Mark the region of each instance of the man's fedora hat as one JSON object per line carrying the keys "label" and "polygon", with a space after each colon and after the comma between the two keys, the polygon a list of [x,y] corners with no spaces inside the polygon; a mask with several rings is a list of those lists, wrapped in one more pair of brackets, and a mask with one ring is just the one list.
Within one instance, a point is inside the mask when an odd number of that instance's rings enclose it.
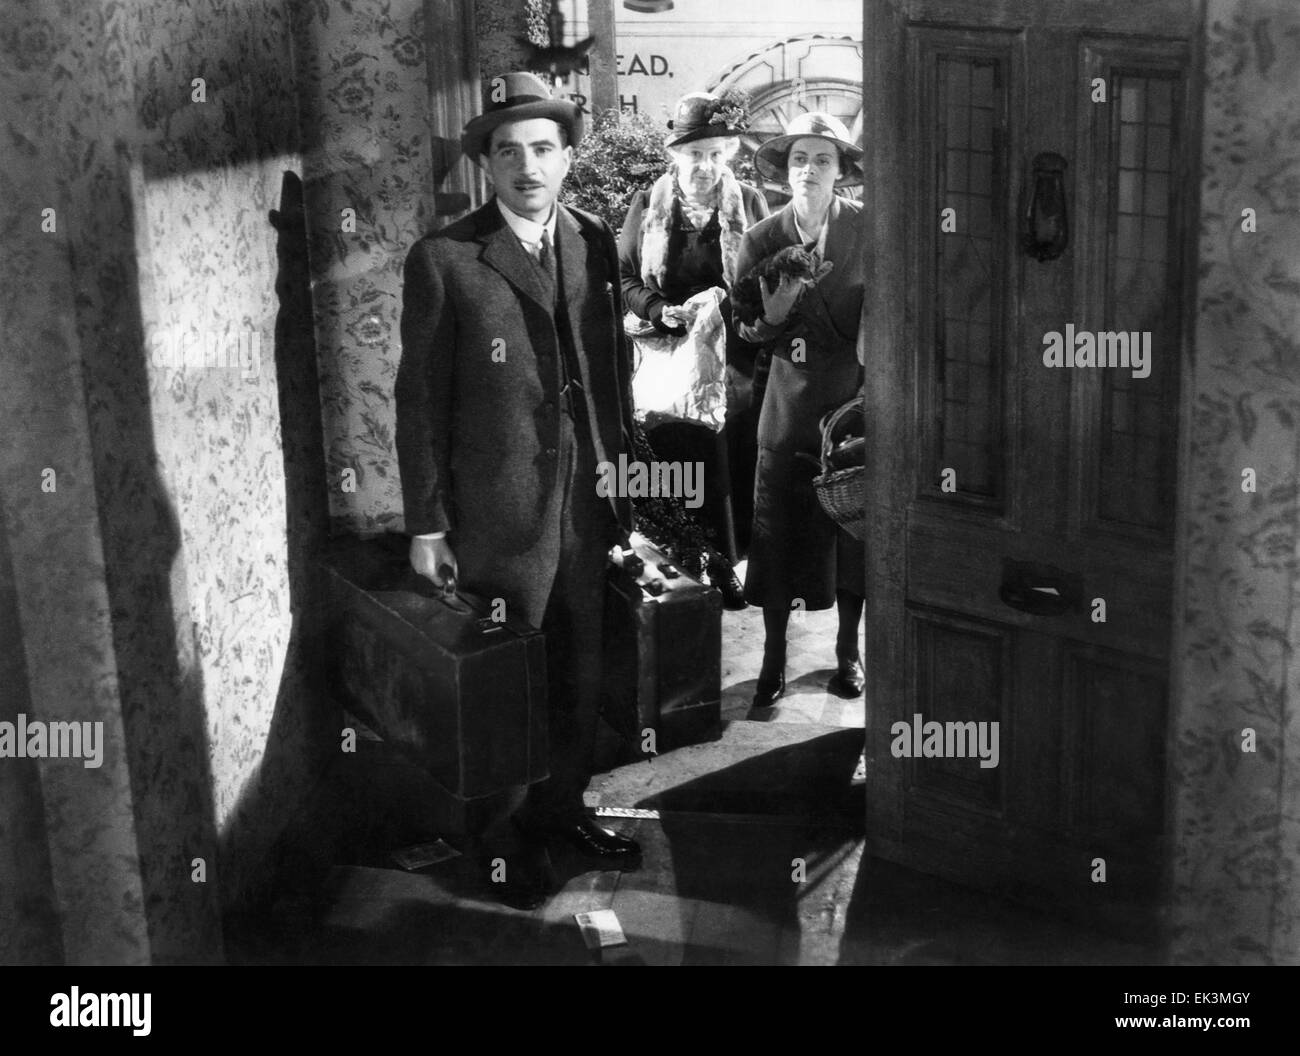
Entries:
{"label": "man's fedora hat", "polygon": [[692,92],[682,97],[677,104],[674,116],[668,123],[669,134],[664,146],[672,147],[707,138],[739,136],[748,128],[748,120],[743,102],[732,96],[720,97],[708,92]]}
{"label": "man's fedora hat", "polygon": [[836,145],[841,157],[841,176],[836,182],[836,187],[853,186],[863,183],[864,172],[860,164],[864,151],[851,142],[848,130],[841,121],[828,113],[813,112],[800,115],[790,122],[785,133],[765,142],[755,151],[755,166],[766,179],[776,182],[784,182],[787,177],[789,149],[796,140],[808,137],[819,137]]}
{"label": "man's fedora hat", "polygon": [[488,143],[493,130],[502,124],[540,118],[551,119],[567,128],[570,146],[577,146],[584,132],[581,109],[572,101],[554,98],[551,91],[539,77],[529,72],[514,72],[490,79],[485,91],[484,113],[471,119],[466,125],[461,137],[462,149],[467,157],[478,162]]}

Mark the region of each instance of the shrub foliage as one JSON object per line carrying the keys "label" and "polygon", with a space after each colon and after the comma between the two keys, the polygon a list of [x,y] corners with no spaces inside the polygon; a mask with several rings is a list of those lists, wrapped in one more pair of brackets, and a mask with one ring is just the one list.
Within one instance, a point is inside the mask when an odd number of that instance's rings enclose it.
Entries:
{"label": "shrub foliage", "polygon": [[563,198],[565,203],[595,214],[605,220],[618,235],[633,193],[649,185],[668,169],[669,157],[663,146],[664,130],[645,114],[619,115],[618,111],[608,110],[598,115],[577,149],[573,165],[565,182]]}

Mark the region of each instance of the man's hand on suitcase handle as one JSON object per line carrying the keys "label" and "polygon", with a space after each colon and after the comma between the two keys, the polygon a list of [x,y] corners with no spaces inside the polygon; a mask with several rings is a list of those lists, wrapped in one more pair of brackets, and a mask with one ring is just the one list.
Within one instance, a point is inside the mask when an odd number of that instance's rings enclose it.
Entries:
{"label": "man's hand on suitcase handle", "polygon": [[458,566],[454,555],[445,537],[437,538],[424,538],[416,536],[411,539],[410,562],[415,571],[445,592],[454,592],[458,576]]}
{"label": "man's hand on suitcase handle", "polygon": [[629,539],[625,534],[617,547],[619,553],[616,563],[634,578],[639,578],[644,570],[644,562],[636,552]]}

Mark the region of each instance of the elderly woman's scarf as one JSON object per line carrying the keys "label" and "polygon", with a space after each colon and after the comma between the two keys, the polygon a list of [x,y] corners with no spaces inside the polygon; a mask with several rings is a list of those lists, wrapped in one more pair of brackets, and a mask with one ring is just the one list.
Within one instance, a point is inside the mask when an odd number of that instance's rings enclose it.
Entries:
{"label": "elderly woman's scarf", "polygon": [[[673,220],[673,203],[675,195],[676,174],[675,170],[662,175],[652,187],[648,205],[643,215],[641,230],[641,277],[647,284],[653,279],[661,290],[664,286],[667,274],[667,255],[669,236]],[[736,280],[735,269],[746,221],[740,185],[729,168],[724,168],[720,179],[718,214],[720,229],[720,245],[725,283],[728,288]]]}

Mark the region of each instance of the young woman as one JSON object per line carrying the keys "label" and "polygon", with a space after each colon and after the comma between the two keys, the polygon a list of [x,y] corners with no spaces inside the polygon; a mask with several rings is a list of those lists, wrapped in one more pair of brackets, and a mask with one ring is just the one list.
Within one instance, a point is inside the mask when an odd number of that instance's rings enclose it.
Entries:
{"label": "young woman", "polygon": [[866,587],[863,546],[841,529],[821,510],[811,483],[818,469],[798,453],[816,455],[820,449],[819,419],[855,396],[862,378],[856,346],[863,295],[863,250],[859,203],[835,195],[835,188],[862,182],[861,150],[850,141],[847,128],[830,114],[810,113],[794,119],[784,134],[764,143],[754,160],[764,177],[787,181],[794,197],[786,207],[745,233],[737,266],[739,276],[786,246],[802,246],[834,267],[818,282],[784,276],[776,286],[762,283],[763,315],[752,324],[737,326],[742,339],[770,347],[773,359],[758,427],[758,455],[751,548],[745,587],[746,600],[763,607],[765,634],[764,656],[753,706],[771,707],[784,693],[787,620],[796,602],[808,611],[838,606],[837,670],[828,688],[845,697],[861,695],[865,683],[857,638]]}

